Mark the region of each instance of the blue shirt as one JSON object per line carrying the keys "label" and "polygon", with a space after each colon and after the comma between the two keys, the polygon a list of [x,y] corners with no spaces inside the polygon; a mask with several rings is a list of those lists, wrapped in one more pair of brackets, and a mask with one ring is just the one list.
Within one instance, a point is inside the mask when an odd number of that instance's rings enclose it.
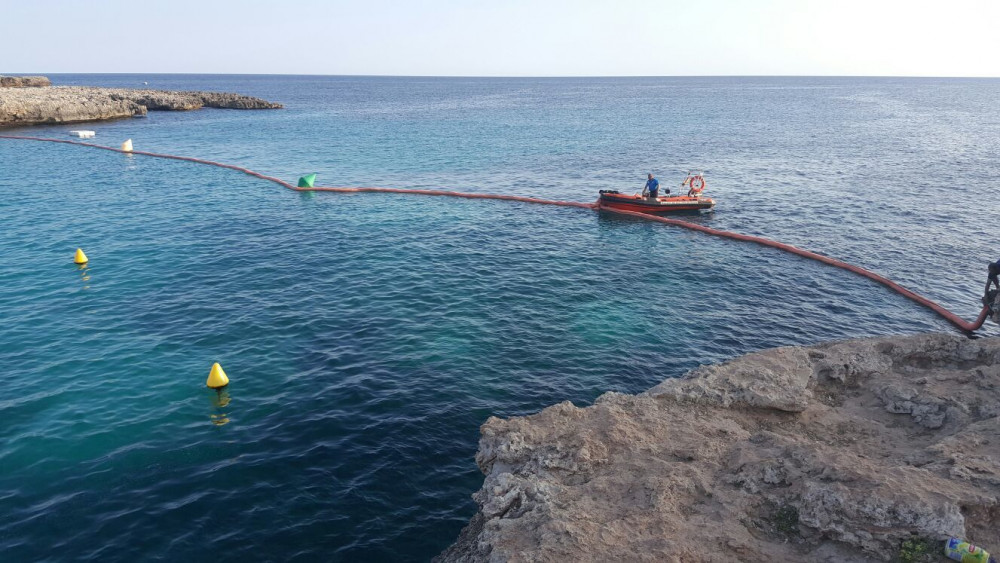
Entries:
{"label": "blue shirt", "polygon": [[645,188],[652,192],[658,191],[659,183],[657,179],[653,178],[646,181]]}

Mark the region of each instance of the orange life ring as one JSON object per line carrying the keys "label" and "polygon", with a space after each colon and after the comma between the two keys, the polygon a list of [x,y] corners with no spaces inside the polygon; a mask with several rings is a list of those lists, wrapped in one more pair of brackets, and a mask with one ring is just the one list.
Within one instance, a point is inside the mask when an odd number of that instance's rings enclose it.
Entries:
{"label": "orange life ring", "polygon": [[[702,176],[693,176],[686,180],[686,183],[690,186],[689,195],[696,195],[702,193],[706,186],[706,183]],[[697,181],[697,187],[695,186]]]}

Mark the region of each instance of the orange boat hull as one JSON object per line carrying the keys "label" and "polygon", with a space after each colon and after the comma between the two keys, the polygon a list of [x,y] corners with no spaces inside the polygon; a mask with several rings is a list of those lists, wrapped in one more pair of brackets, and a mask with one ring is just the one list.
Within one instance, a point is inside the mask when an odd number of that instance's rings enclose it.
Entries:
{"label": "orange boat hull", "polygon": [[613,193],[600,193],[599,207],[645,213],[657,214],[681,211],[688,211],[710,209],[715,206],[715,201],[709,197],[692,196],[666,196],[653,199],[645,198],[640,195],[629,195]]}

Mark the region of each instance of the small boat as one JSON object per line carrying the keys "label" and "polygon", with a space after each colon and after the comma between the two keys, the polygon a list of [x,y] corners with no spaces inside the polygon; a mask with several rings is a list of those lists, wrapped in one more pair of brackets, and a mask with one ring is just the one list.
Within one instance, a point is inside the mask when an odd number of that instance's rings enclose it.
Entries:
{"label": "small boat", "polygon": [[711,198],[701,195],[706,186],[703,176],[700,172],[691,172],[680,186],[689,188],[687,195],[665,195],[654,199],[640,194],[627,195],[615,190],[600,190],[598,203],[600,207],[620,210],[654,214],[663,213],[712,209],[715,205],[715,201]]}
{"label": "small boat", "polygon": [[93,131],[85,130],[73,130],[68,132],[70,135],[75,136],[79,138],[93,138],[97,134]]}

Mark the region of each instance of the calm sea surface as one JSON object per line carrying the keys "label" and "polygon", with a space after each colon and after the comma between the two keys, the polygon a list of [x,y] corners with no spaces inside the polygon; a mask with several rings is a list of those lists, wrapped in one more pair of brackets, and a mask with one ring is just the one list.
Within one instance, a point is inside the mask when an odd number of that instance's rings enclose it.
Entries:
{"label": "calm sea surface", "polygon": [[[59,145],[0,141],[0,557],[3,561],[426,560],[448,546],[476,509],[470,497],[483,478],[473,462],[479,426],[487,417],[526,414],[563,400],[587,405],[606,390],[637,392],[694,367],[767,347],[873,335],[952,330],[943,320],[873,282],[777,251],[587,210],[399,195],[296,194],[233,171]],[[690,169],[703,169],[719,208],[691,221],[788,242],[871,268],[970,318],[978,312],[987,261],[1000,258],[1000,80],[784,78],[484,79],[163,75],[54,75],[55,83],[235,91],[283,102],[285,110],[246,112],[213,109],[86,125],[104,145],[132,138],[136,148],[232,162],[291,180],[318,171],[320,184],[436,188],[593,201],[599,189],[640,190],[648,170],[670,187]],[[221,362],[233,382],[223,397],[203,385],[214,361]],[[71,125],[22,129],[16,132],[66,138]],[[84,271],[71,263],[78,246],[92,259]]]}

